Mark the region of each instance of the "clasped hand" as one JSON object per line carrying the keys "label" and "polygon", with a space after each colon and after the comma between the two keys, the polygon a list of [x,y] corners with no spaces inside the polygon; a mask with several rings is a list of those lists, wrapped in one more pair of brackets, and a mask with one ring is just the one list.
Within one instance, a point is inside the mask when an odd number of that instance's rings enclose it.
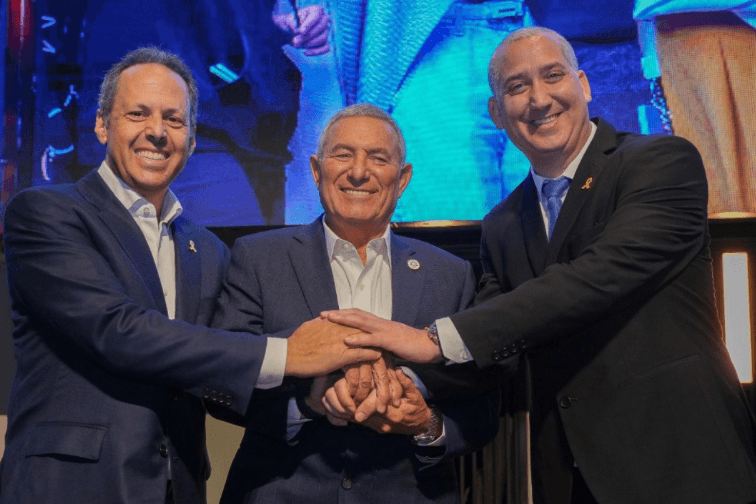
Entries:
{"label": "clasped hand", "polygon": [[317,378],[307,402],[312,405],[318,402],[321,410],[333,425],[343,426],[350,422],[358,423],[381,433],[390,433],[416,435],[427,431],[432,413],[421,394],[411,379],[404,374],[401,369],[395,368],[390,354],[385,354],[374,363],[365,363],[349,366],[344,371],[344,376],[335,381],[330,387],[326,386],[328,378]]}

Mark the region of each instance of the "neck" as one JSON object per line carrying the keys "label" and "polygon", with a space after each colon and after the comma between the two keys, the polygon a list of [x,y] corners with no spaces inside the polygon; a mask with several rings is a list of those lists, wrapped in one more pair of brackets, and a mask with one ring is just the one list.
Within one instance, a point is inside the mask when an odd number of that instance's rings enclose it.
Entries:
{"label": "neck", "polygon": [[160,221],[162,214],[162,208],[167,190],[156,194],[145,194],[139,193],[143,197],[155,207],[157,220]]}
{"label": "neck", "polygon": [[363,223],[353,225],[347,222],[335,222],[326,215],[326,222],[331,230],[340,238],[352,244],[355,248],[362,261],[363,265],[367,263],[367,253],[366,251],[368,243],[372,240],[381,237],[384,233],[388,223],[382,223],[368,226]]}
{"label": "neck", "polygon": [[540,176],[552,179],[557,178],[563,174],[567,168],[577,157],[587,142],[590,137],[591,131],[591,126],[590,121],[587,121],[578,133],[579,137],[576,147],[569,152],[563,151],[557,151],[528,156],[535,172]]}

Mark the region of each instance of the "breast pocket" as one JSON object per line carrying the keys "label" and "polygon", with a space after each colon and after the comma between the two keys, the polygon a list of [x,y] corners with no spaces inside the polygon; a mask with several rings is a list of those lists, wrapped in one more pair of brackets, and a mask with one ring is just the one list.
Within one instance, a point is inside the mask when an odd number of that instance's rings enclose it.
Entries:
{"label": "breast pocket", "polygon": [[25,456],[41,456],[60,455],[92,461],[98,461],[107,428],[102,426],[60,422],[39,423],[32,431],[26,446]]}

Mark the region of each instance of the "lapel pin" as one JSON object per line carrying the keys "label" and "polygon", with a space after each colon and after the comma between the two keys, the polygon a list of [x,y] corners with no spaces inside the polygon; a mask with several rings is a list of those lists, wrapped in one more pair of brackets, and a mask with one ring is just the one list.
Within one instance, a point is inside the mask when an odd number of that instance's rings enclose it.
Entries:
{"label": "lapel pin", "polygon": [[409,259],[407,262],[408,267],[413,270],[418,270],[420,267],[420,263],[415,259]]}
{"label": "lapel pin", "polygon": [[592,177],[589,177],[581,188],[582,189],[586,190],[590,189],[593,179]]}
{"label": "lapel pin", "polygon": [[189,250],[195,253],[197,252],[197,248],[196,250],[195,245],[193,241],[194,240],[189,240]]}

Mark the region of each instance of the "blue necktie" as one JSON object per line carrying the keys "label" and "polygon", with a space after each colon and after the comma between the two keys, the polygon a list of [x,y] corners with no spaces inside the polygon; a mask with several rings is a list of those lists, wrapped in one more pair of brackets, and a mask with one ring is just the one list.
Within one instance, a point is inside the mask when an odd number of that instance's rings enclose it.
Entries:
{"label": "blue necktie", "polygon": [[546,199],[547,209],[549,222],[548,223],[548,239],[551,239],[558,215],[562,206],[562,197],[566,192],[570,183],[570,179],[564,176],[553,180],[545,180],[542,186],[542,192]]}

